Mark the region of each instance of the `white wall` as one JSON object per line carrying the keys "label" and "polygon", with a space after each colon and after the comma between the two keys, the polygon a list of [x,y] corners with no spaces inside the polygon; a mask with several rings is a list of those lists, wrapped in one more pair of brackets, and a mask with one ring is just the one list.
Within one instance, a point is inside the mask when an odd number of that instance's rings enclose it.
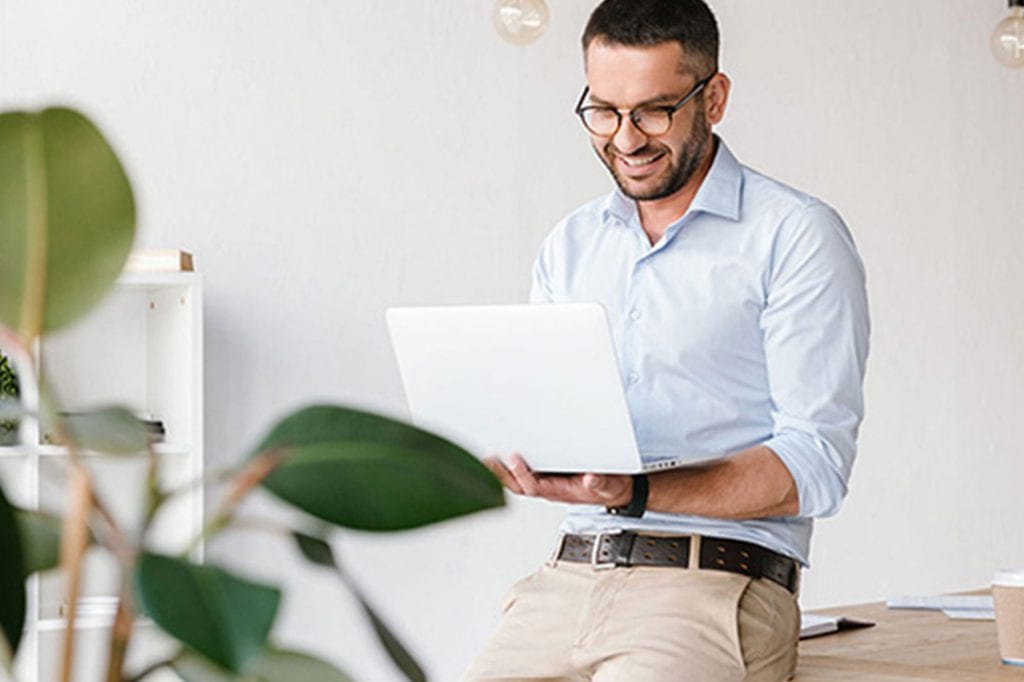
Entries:
{"label": "white wall", "polygon": [[[286,410],[314,399],[343,401],[401,414],[403,404],[381,313],[392,304],[516,301],[526,297],[529,263],[541,238],[561,215],[609,185],[570,112],[582,83],[577,41],[592,0],[552,0],[552,25],[540,42],[523,50],[504,45],[490,29],[490,0],[373,2],[356,0],[0,0],[0,108],[67,102],[90,114],[115,142],[132,175],[141,208],[140,245],[191,249],[206,282],[207,449],[211,466],[231,462]],[[1024,397],[1023,193],[1024,73],[1001,68],[987,53],[987,34],[1005,10],[1002,0],[968,3],[955,0],[788,0],[774,3],[716,0],[724,37],[724,68],[735,80],[733,101],[721,133],[744,162],[827,199],[848,219],[868,269],[874,328],[865,422],[851,496],[841,516],[820,524],[802,601],[811,606],[983,584],[995,568],[1024,562],[1019,492],[1024,470],[1016,439]],[[454,679],[495,623],[501,592],[547,554],[561,512],[541,503],[514,501],[509,509],[423,531],[387,537],[344,534],[338,549],[373,598],[438,680]],[[398,679],[333,578],[303,567],[289,547],[246,535],[217,543],[213,554],[289,587],[278,637],[337,660],[363,680]]]}

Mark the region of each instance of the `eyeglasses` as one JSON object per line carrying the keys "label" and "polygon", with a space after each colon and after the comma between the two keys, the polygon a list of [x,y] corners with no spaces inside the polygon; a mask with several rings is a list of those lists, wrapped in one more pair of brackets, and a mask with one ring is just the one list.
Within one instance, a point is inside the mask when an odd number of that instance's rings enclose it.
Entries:
{"label": "eyeglasses", "polygon": [[671,126],[673,114],[704,89],[709,82],[717,73],[716,71],[698,83],[674,105],[659,106],[647,105],[623,112],[613,107],[593,105],[583,106],[589,92],[589,86],[586,86],[575,108],[575,112],[580,118],[585,128],[592,134],[603,137],[613,137],[619,130],[622,123],[623,113],[627,114],[635,127],[646,136],[659,136],[667,133]]}

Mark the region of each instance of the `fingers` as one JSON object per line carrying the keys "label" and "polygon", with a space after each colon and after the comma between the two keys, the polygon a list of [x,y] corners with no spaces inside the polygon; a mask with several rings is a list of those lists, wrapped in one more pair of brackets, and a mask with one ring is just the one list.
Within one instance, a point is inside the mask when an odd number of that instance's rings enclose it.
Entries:
{"label": "fingers", "polygon": [[632,492],[632,480],[629,476],[607,475],[589,473],[574,476],[556,475],[547,476],[534,473],[520,454],[516,453],[508,457],[505,463],[497,457],[484,457],[483,462],[505,487],[516,494],[544,498],[554,501],[575,503],[596,504],[611,506],[628,503]]}
{"label": "fingers", "polygon": [[500,473],[495,473],[507,488],[518,494],[536,497],[551,497],[550,491],[544,489],[544,478],[535,474],[519,453],[513,453],[504,463],[494,457],[492,471],[500,467]]}
{"label": "fingers", "polygon": [[521,455],[515,453],[507,458],[507,464],[497,457],[486,457],[482,461],[506,488],[517,494],[531,496],[545,496],[541,490],[541,480],[531,470]]}
{"label": "fingers", "polygon": [[517,494],[524,494],[522,488],[512,474],[499,458],[495,457],[487,457],[482,459],[482,463],[492,472],[502,485]]}
{"label": "fingers", "polygon": [[529,467],[520,454],[516,453],[509,457],[507,469],[512,475],[523,494],[530,496],[538,496],[539,492],[539,480]]}

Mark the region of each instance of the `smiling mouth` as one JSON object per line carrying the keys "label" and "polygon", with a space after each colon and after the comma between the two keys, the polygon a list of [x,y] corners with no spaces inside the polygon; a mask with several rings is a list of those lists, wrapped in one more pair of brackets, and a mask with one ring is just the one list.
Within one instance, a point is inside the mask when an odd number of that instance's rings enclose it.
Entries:
{"label": "smiling mouth", "polygon": [[637,168],[651,165],[665,154],[665,152],[660,152],[643,156],[628,156],[618,155],[618,158],[625,164],[630,167]]}

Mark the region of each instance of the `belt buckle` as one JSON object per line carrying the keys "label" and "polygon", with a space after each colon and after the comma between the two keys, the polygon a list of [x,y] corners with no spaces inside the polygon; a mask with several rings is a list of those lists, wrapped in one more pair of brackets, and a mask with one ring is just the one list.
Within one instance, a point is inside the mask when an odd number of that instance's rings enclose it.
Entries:
{"label": "belt buckle", "polygon": [[622,535],[623,529],[615,529],[598,532],[594,537],[594,542],[591,553],[590,564],[591,568],[595,570],[605,570],[618,567],[616,560],[617,557],[613,555],[610,561],[602,562],[598,560],[602,539],[606,536]]}

